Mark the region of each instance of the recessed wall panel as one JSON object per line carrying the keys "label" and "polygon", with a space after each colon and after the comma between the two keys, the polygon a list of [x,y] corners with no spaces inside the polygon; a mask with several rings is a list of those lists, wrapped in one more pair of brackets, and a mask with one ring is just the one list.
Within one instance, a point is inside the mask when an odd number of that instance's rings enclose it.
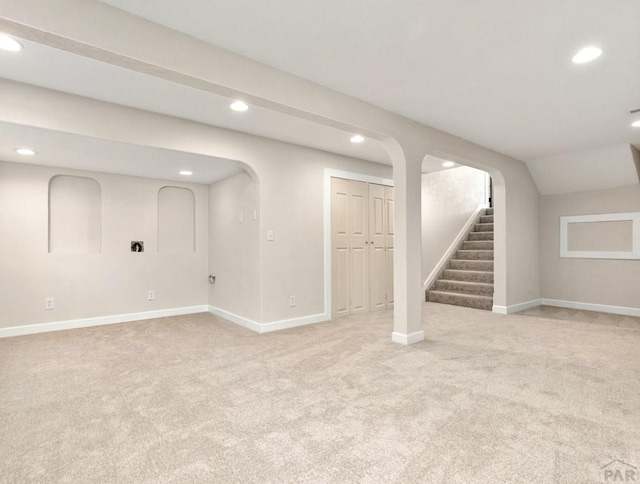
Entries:
{"label": "recessed wall panel", "polygon": [[91,178],[74,176],[59,175],[51,178],[49,184],[49,244],[48,251],[54,253],[89,253],[101,251],[102,214],[101,197],[101,188],[97,181]]}
{"label": "recessed wall panel", "polygon": [[158,195],[158,252],[195,252],[195,198],[193,192],[189,189],[178,187],[167,186],[160,189]]}

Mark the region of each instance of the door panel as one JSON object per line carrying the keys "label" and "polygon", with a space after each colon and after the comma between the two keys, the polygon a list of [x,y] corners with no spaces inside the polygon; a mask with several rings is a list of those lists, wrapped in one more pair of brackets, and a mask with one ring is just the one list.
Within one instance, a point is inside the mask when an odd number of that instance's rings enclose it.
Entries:
{"label": "door panel", "polygon": [[366,248],[352,247],[351,252],[351,291],[350,298],[351,302],[350,307],[351,313],[355,313],[368,311],[368,280],[367,276],[368,256]]}
{"label": "door panel", "polygon": [[386,257],[386,275],[385,273],[386,286],[387,308],[393,307],[394,299],[393,266],[394,244],[394,191],[393,187],[385,187],[385,207],[386,223],[385,227],[386,231],[385,237]]}
{"label": "door panel", "polygon": [[349,272],[348,268],[349,264],[348,249],[341,248],[334,251],[333,278],[333,316],[343,315],[349,313],[349,292],[348,288],[349,284],[348,274]]}
{"label": "door panel", "polygon": [[387,304],[387,308],[393,307],[394,301],[394,287],[393,258],[394,252],[393,247],[389,247],[386,252],[386,286]]}
{"label": "door panel", "polygon": [[331,183],[331,229],[332,251],[332,317],[350,313],[349,302],[350,270],[348,222],[349,218],[348,208],[349,196],[349,184],[347,180],[332,178]]}
{"label": "door panel", "polygon": [[386,275],[387,267],[385,247],[374,247],[376,246],[370,248],[370,274],[371,276],[369,281],[370,293],[370,303],[371,309],[384,309],[386,306]]}
{"label": "door panel", "polygon": [[369,310],[369,292],[368,288],[369,274],[368,235],[369,230],[368,203],[368,183],[349,180],[349,192],[350,196],[348,209],[350,225],[349,235],[351,264],[350,269],[351,283],[350,287],[351,293],[350,297],[351,301],[350,307],[351,313],[364,312]]}
{"label": "door panel", "polygon": [[373,309],[384,309],[393,303],[393,286],[392,275],[393,253],[393,189],[385,186],[350,180],[331,178],[331,230],[332,252],[332,316],[366,312]]}
{"label": "door panel", "polygon": [[370,235],[369,239],[370,261],[369,287],[370,289],[370,305],[371,309],[384,309],[386,305],[386,280],[385,240],[386,230],[385,203],[385,187],[380,185],[369,184],[369,217]]}

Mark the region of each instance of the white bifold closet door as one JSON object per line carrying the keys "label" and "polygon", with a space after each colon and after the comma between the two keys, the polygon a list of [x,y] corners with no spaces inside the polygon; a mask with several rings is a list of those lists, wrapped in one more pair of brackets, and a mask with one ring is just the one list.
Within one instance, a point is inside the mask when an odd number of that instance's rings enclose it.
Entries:
{"label": "white bifold closet door", "polygon": [[375,184],[337,178],[332,178],[331,194],[332,266],[332,316],[336,316],[385,309],[393,303],[393,188]]}

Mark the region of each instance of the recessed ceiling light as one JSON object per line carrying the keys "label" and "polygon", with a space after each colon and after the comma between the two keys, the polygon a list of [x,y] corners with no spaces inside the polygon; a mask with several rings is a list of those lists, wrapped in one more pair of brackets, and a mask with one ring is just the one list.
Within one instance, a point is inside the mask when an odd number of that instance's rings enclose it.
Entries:
{"label": "recessed ceiling light", "polygon": [[364,141],[364,137],[361,135],[353,135],[350,139],[351,142],[354,143],[361,143]]}
{"label": "recessed ceiling light", "polygon": [[37,153],[33,150],[28,148],[15,148],[14,151],[20,155],[31,156],[35,155]]}
{"label": "recessed ceiling light", "polygon": [[594,46],[590,46],[582,49],[577,53],[573,56],[572,61],[577,64],[587,63],[596,59],[601,55],[603,51],[601,48]]}
{"label": "recessed ceiling light", "polygon": [[242,112],[247,111],[250,107],[245,103],[241,101],[234,101],[230,106],[231,109],[235,111]]}
{"label": "recessed ceiling light", "polygon": [[638,121],[634,121],[631,125],[633,127],[640,127],[640,120],[636,120]]}
{"label": "recessed ceiling light", "polygon": [[452,161],[446,161],[444,162],[443,162],[442,166],[447,168],[452,167],[456,164]]}
{"label": "recessed ceiling light", "polygon": [[14,52],[19,52],[22,48],[22,44],[21,44],[10,36],[4,34],[0,34],[0,49],[5,51]]}
{"label": "recessed ceiling light", "polygon": [[192,171],[186,170],[183,170],[179,171],[179,174],[185,176],[190,176],[194,173]]}

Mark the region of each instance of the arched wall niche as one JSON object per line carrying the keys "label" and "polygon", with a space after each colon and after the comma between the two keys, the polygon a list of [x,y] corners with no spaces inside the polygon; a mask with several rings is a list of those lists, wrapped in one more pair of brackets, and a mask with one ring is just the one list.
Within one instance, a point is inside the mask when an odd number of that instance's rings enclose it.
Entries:
{"label": "arched wall niche", "polygon": [[56,175],[49,180],[48,195],[48,252],[53,253],[94,253],[101,252],[102,246],[102,204],[101,187],[95,179],[87,177],[64,175]]}
{"label": "arched wall niche", "polygon": [[196,225],[195,198],[193,191],[187,188],[172,186],[162,186],[158,192],[158,252],[174,253],[179,252],[192,252],[196,251],[195,238]]}

